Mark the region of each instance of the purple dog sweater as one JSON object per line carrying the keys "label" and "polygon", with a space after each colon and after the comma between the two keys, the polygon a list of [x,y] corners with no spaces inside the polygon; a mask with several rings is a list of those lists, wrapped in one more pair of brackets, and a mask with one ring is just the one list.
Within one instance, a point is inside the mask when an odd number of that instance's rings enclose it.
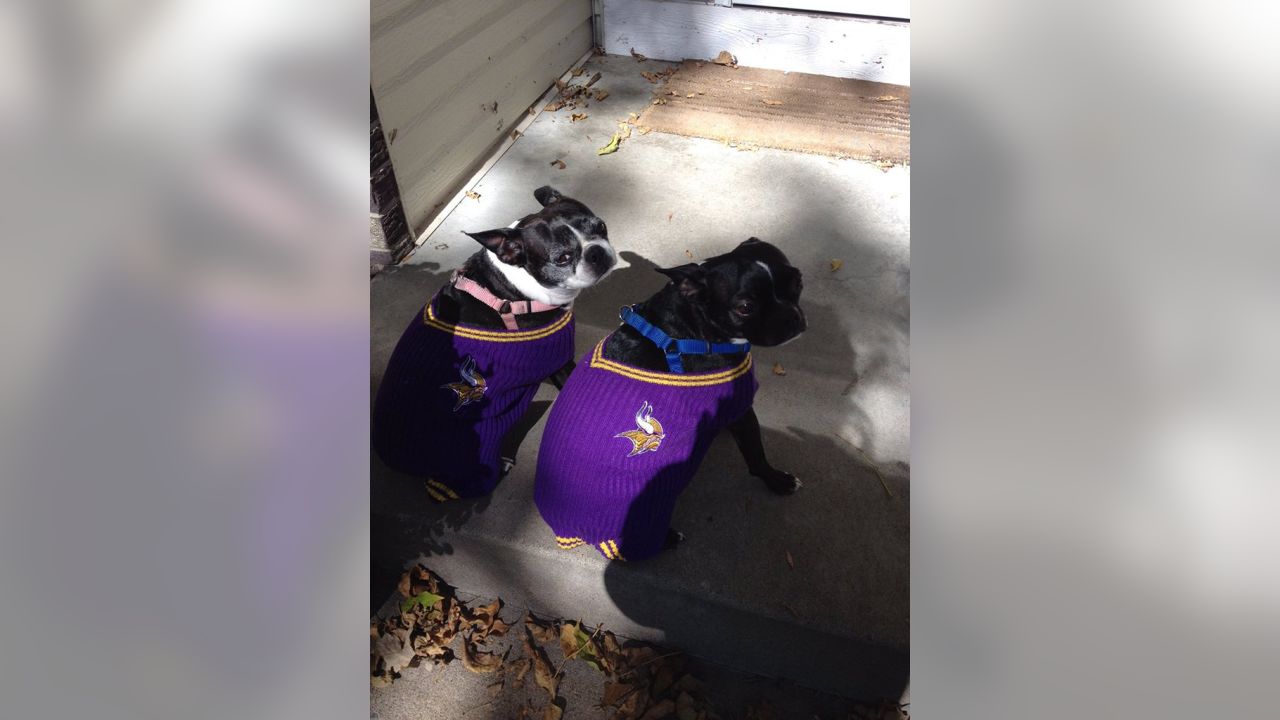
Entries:
{"label": "purple dog sweater", "polygon": [[446,323],[436,318],[434,296],[402,335],[393,351],[376,398],[371,423],[372,446],[387,465],[404,473],[427,478],[427,490],[436,501],[491,493],[501,476],[500,445],[504,437],[526,411],[540,383],[573,359],[574,327],[572,313],[567,310],[548,325],[532,329],[498,330]]}
{"label": "purple dog sweater", "polygon": [[551,409],[539,451],[535,484],[535,503],[563,549],[589,543],[610,559],[640,560],[662,550],[676,500],[692,478],[716,434],[750,409],[757,386],[749,353],[735,368],[710,373],[682,374],[647,371],[603,358],[603,341],[576,366]]}

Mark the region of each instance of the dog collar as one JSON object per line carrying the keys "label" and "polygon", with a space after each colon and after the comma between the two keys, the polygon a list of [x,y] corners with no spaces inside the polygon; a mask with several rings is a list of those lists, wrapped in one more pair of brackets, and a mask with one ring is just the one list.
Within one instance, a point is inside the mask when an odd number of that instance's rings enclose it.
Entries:
{"label": "dog collar", "polygon": [[746,353],[750,351],[750,343],[714,343],[699,339],[676,339],[671,337],[638,314],[633,306],[625,306],[620,309],[620,319],[656,345],[665,355],[670,371],[674,373],[683,374],[682,355],[701,355]]}
{"label": "dog collar", "polygon": [[462,275],[460,271],[455,270],[451,279],[452,284],[459,290],[469,295],[498,312],[508,330],[517,330],[516,315],[536,313],[559,309],[561,306],[549,304],[534,300],[507,300],[499,298],[490,291],[474,281]]}

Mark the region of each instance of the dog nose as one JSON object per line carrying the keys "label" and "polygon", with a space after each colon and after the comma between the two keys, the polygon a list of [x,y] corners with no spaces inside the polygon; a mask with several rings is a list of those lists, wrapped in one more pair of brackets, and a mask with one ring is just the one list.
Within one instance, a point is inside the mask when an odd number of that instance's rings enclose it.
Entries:
{"label": "dog nose", "polygon": [[593,267],[600,268],[608,267],[609,253],[602,245],[590,245],[586,251],[584,257],[588,264]]}

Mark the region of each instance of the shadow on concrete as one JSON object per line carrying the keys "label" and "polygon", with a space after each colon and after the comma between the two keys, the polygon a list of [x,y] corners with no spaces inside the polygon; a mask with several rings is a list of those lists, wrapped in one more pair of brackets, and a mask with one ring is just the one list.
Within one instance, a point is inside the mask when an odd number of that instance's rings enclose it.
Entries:
{"label": "shadow on concrete", "polygon": [[[647,561],[607,564],[604,586],[616,607],[633,622],[659,630],[671,647],[738,668],[776,668],[777,677],[807,677],[806,686],[863,701],[898,701],[907,687],[909,670],[909,471],[903,462],[874,467],[842,440],[794,429],[763,428],[764,443],[775,466],[797,474],[806,484],[794,497],[773,496],[758,479],[750,477],[734,443],[724,434],[711,448],[699,472],[678,503],[673,524],[687,536],[683,544]],[[794,567],[781,560],[783,547],[798,559]],[[647,508],[637,506],[636,521],[652,515]]]}

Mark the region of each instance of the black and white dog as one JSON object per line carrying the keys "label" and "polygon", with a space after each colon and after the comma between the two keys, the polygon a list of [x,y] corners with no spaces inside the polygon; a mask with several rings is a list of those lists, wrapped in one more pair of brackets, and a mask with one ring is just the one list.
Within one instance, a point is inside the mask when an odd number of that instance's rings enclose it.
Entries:
{"label": "black and white dog", "polygon": [[551,377],[559,386],[572,367],[574,328],[570,304],[581,291],[598,283],[617,263],[604,222],[582,203],[544,185],[533,193],[543,208],[508,227],[467,234],[483,246],[454,273],[450,281],[429,300],[402,335],[389,362],[375,402],[371,424],[373,448],[390,468],[426,479],[428,494],[437,501],[488,494],[509,468],[512,460],[498,455],[502,439],[526,411],[539,383]]}

